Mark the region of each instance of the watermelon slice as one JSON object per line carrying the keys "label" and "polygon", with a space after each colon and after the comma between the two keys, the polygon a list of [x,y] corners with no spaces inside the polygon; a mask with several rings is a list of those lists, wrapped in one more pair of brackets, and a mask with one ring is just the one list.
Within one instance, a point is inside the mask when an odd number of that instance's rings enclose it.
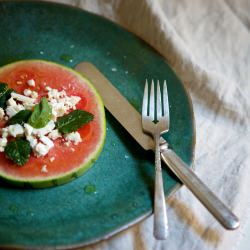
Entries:
{"label": "watermelon slice", "polygon": [[[82,141],[78,144],[65,145],[65,141],[61,138],[54,140],[54,146],[44,157],[37,157],[32,154],[29,160],[25,165],[21,166],[16,165],[5,156],[4,152],[0,152],[0,177],[17,186],[24,187],[40,188],[59,185],[63,184],[78,177],[87,171],[96,160],[100,154],[104,144],[106,133],[106,128],[104,107],[101,98],[88,80],[73,70],[55,63],[41,60],[25,60],[13,63],[0,68],[0,81],[8,84],[9,88],[13,89],[18,93],[22,94],[25,89],[29,89],[38,92],[38,101],[41,97],[46,95],[46,87],[50,87],[54,89],[65,90],[68,96],[79,96],[81,99],[75,108],[84,110],[94,115],[94,120],[77,130],[81,134]],[[27,81],[32,78],[35,82],[35,86],[28,86]],[[6,126],[4,119],[0,120],[0,127]],[[41,171],[44,166],[46,166],[46,171]]]}

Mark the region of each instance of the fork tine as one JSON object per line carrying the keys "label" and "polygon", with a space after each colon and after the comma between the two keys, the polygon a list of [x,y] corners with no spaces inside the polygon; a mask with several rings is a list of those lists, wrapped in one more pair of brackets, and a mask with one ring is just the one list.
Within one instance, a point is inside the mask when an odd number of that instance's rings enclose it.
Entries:
{"label": "fork tine", "polygon": [[154,82],[153,79],[151,83],[150,96],[149,111],[149,115],[150,119],[152,119],[153,122],[155,118],[155,102],[154,98],[155,100],[154,93]]}
{"label": "fork tine", "polygon": [[142,106],[142,117],[146,117],[148,114],[147,109],[148,111],[148,82],[146,78],[146,81],[144,89],[143,103]]}
{"label": "fork tine", "polygon": [[162,117],[163,114],[162,109],[161,95],[160,84],[158,79],[157,84],[157,88],[156,103],[157,107],[156,112],[156,118],[157,120]]}
{"label": "fork tine", "polygon": [[164,80],[163,89],[163,104],[164,112],[164,116],[167,120],[169,124],[169,109],[168,94],[167,85],[166,80]]}

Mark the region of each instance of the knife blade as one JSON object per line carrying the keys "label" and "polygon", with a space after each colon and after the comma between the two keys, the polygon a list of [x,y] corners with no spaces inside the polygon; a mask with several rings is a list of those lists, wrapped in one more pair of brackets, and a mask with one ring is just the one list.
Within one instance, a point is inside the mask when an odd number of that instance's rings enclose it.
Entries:
{"label": "knife blade", "polygon": [[[143,132],[141,124],[141,116],[138,112],[126,99],[93,64],[87,62],[83,62],[76,65],[75,69],[81,74],[87,77],[92,83],[101,96],[105,106],[109,111],[140,145],[146,150],[153,150],[154,144],[152,138]],[[161,145],[161,158],[172,171],[180,180],[200,201],[208,210],[220,224],[229,230],[233,230],[239,228],[239,219],[229,209],[197,176],[182,160],[173,150],[169,149],[166,141],[162,138]],[[127,119],[128,115],[130,119]]]}

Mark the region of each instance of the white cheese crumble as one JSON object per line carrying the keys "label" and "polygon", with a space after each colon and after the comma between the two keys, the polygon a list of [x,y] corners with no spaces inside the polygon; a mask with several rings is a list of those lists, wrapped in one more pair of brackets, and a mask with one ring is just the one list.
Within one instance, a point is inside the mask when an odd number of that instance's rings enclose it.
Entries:
{"label": "white cheese crumble", "polygon": [[58,129],[55,129],[51,131],[48,135],[49,138],[53,140],[55,140],[63,136],[59,133]]}
{"label": "white cheese crumble", "polygon": [[[56,89],[46,86],[47,96],[48,101],[52,108],[52,120],[47,123],[47,125],[42,128],[37,129],[26,123],[22,125],[18,124],[11,125],[4,128],[0,129],[1,134],[0,141],[0,152],[3,152],[6,145],[8,141],[8,136],[16,137],[19,136],[25,136],[26,140],[29,141],[30,145],[34,152],[35,156],[40,157],[47,155],[50,149],[54,147],[54,141],[60,137],[65,143],[65,145],[69,146],[72,144],[76,145],[82,141],[80,134],[77,132],[73,132],[63,136],[55,127],[55,121],[57,121],[57,118],[62,116],[68,113],[72,110],[76,109],[76,105],[78,104],[81,99],[79,96],[68,96],[65,90],[60,91]],[[32,111],[35,104],[36,105],[38,96],[39,96],[38,92],[32,90],[28,88],[25,88],[22,95],[15,92],[11,92],[11,97],[6,101],[7,107],[4,111],[1,107],[0,110],[0,119],[4,119],[7,120],[17,114],[19,111],[27,109]],[[35,83],[34,78],[27,81],[27,85],[34,87]],[[41,171],[46,172],[46,165],[44,165]],[[52,163],[55,159],[55,157],[51,157],[50,160]],[[70,149],[72,152],[76,150],[71,147]]]}
{"label": "white cheese crumble", "polygon": [[23,92],[25,96],[30,97],[34,99],[36,99],[38,97],[38,93],[35,91],[33,91],[29,89],[25,89]]}
{"label": "white cheese crumble", "polygon": [[29,96],[27,97],[31,96],[32,92],[30,89],[25,89],[23,92],[25,96]]}
{"label": "white cheese crumble", "polygon": [[73,133],[66,134],[64,137],[66,141],[66,143],[69,142],[73,142],[74,144],[75,145],[76,145],[82,141],[80,134],[77,132],[71,132]]}
{"label": "white cheese crumble", "polygon": [[32,135],[32,133],[34,129],[32,126],[27,123],[24,124],[25,135],[28,136]]}
{"label": "white cheese crumble", "polygon": [[35,147],[34,150],[35,154],[39,157],[41,156],[45,156],[49,151],[50,150],[48,146],[43,144],[44,143],[39,142]]}
{"label": "white cheese crumble", "polygon": [[24,128],[19,124],[16,124],[8,126],[8,130],[9,134],[10,135],[14,137],[20,136],[24,134]]}
{"label": "white cheese crumble", "polygon": [[4,152],[4,148],[6,147],[7,143],[7,138],[0,138],[0,152]]}
{"label": "white cheese crumble", "polygon": [[7,105],[10,106],[17,106],[17,104],[15,100],[14,100],[12,96],[11,98],[7,100]]}
{"label": "white cheese crumble", "polygon": [[48,138],[49,137],[43,136],[40,138],[41,142],[43,142],[47,147],[48,145],[49,150],[50,149],[55,146],[54,145],[53,141]]}
{"label": "white cheese crumble", "polygon": [[29,79],[27,82],[28,85],[31,86],[35,86],[35,82],[34,79]]}
{"label": "white cheese crumble", "polygon": [[[16,114],[20,111],[26,109],[32,109],[35,104],[35,98],[31,98],[24,95],[19,94],[12,92],[11,94],[11,98],[8,99],[6,103],[7,104],[6,113],[9,118],[10,118]],[[21,102],[22,103],[17,103],[17,102]]]}
{"label": "white cheese crumble", "polygon": [[8,127],[3,128],[1,129],[2,135],[3,138],[7,138],[8,136]]}
{"label": "white cheese crumble", "polygon": [[31,96],[31,98],[36,99],[38,97],[38,93],[36,91],[32,91]]}
{"label": "white cheese crumble", "polygon": [[3,109],[1,107],[0,109],[0,120],[3,119],[5,114]]}
{"label": "white cheese crumble", "polygon": [[44,173],[48,173],[47,166],[48,165],[43,165],[41,169],[41,172]]}
{"label": "white cheese crumble", "polygon": [[55,157],[51,157],[50,160],[50,162],[53,162],[55,159]]}
{"label": "white cheese crumble", "polygon": [[8,116],[10,118],[16,114],[20,111],[25,109],[25,107],[23,105],[19,104],[18,104],[14,106],[7,106],[6,111],[6,113]]}
{"label": "white cheese crumble", "polygon": [[68,113],[68,111],[72,109],[76,109],[76,107],[77,103],[82,99],[78,96],[67,96],[66,92],[64,90],[60,91],[56,90],[58,89],[53,89],[49,87],[46,87],[46,89],[48,93],[48,99],[50,106],[51,104],[52,110],[53,120],[55,120],[59,117],[63,116],[63,115]]}
{"label": "white cheese crumble", "polygon": [[35,148],[38,143],[38,140],[33,136],[29,135],[27,136],[26,134],[26,138],[29,142],[32,149],[36,149]]}
{"label": "white cheese crumble", "polygon": [[21,102],[28,103],[34,103],[35,101],[35,99],[33,98],[28,97],[24,95],[18,94],[14,92],[12,92],[11,95],[11,97]]}

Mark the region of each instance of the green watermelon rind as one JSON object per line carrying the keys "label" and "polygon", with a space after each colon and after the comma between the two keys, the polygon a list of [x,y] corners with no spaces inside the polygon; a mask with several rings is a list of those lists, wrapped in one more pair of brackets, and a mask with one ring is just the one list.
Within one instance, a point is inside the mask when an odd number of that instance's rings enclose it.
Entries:
{"label": "green watermelon rind", "polygon": [[95,88],[91,83],[91,82],[87,77],[82,75],[76,71],[63,65],[58,64],[58,63],[45,60],[35,59],[30,59],[28,60],[23,60],[14,62],[0,67],[0,73],[3,67],[4,68],[10,67],[14,65],[21,64],[27,62],[45,62],[49,64],[55,65],[65,69],[70,72],[77,76],[87,84],[93,92],[97,99],[98,105],[100,109],[100,114],[102,117],[102,122],[101,127],[103,130],[102,136],[99,141],[99,142],[96,146],[96,150],[93,151],[81,166],[76,167],[69,172],[56,176],[40,179],[42,178],[30,180],[20,179],[16,179],[12,176],[6,175],[0,172],[0,179],[7,183],[17,187],[32,188],[45,188],[54,186],[58,186],[69,182],[81,176],[91,168],[94,163],[100,155],[103,149],[105,143],[106,133],[106,126],[105,111],[103,102],[99,94]]}

